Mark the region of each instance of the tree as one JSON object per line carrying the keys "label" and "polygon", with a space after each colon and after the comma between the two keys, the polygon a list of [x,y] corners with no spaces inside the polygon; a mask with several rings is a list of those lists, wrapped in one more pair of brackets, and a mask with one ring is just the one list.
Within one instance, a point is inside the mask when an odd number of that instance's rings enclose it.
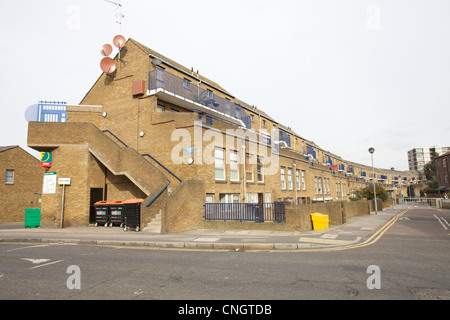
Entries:
{"label": "tree", "polygon": [[432,161],[424,165],[424,173],[426,177],[427,181],[426,184],[427,186],[424,191],[427,193],[431,193],[435,192],[438,187],[437,173],[435,157],[438,155],[435,153],[432,154]]}
{"label": "tree", "polygon": [[[388,194],[385,189],[381,186],[380,185],[376,185],[375,190],[376,188],[376,193],[377,199],[379,199],[383,201],[386,201],[388,198]],[[373,185],[370,185],[363,189],[362,190],[363,197],[367,199],[367,200],[371,200],[374,199],[374,192]]]}
{"label": "tree", "polygon": [[414,187],[410,185],[409,187],[408,185],[407,194],[410,199],[411,198],[415,198],[415,191]]}

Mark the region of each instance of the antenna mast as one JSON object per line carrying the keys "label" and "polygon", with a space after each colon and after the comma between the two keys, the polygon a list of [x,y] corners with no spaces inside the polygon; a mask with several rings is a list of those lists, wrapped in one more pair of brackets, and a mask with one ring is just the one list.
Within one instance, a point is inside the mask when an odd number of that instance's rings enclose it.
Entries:
{"label": "antenna mast", "polygon": [[122,32],[122,21],[124,17],[124,15],[122,9],[122,5],[120,1],[117,3],[113,1],[109,0],[104,0],[107,2],[116,5],[116,15],[115,13],[116,19],[116,23],[120,24],[119,25],[119,34],[123,33]]}

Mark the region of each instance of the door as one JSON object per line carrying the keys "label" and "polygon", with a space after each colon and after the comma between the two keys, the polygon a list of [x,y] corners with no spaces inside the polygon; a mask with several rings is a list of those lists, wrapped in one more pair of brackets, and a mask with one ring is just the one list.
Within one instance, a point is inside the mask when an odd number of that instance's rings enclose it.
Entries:
{"label": "door", "polygon": [[89,223],[95,223],[95,219],[96,215],[95,210],[94,203],[98,202],[103,200],[103,188],[91,188],[90,191],[90,208]]}

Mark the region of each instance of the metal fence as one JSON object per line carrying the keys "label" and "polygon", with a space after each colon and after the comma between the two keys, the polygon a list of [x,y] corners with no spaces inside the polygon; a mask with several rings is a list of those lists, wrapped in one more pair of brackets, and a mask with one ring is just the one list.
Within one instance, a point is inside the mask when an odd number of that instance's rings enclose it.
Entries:
{"label": "metal fence", "polygon": [[444,199],[438,198],[404,198],[398,201],[402,203],[413,206],[426,207],[442,208],[442,200]]}
{"label": "metal fence", "polygon": [[207,203],[204,205],[205,209],[205,214],[204,218],[208,220],[221,220],[225,221],[230,220],[263,222],[266,221],[273,221],[280,222],[285,221],[285,204],[281,202],[276,202],[274,203]]}

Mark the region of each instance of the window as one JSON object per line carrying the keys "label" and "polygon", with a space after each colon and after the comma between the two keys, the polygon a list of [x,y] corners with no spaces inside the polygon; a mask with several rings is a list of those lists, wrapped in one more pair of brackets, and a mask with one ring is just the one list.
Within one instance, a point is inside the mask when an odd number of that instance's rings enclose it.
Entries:
{"label": "window", "polygon": [[165,106],[159,105],[157,105],[157,107],[156,111],[159,112],[164,112],[165,110]]}
{"label": "window", "polygon": [[258,193],[247,193],[247,198],[246,203],[258,203]]}
{"label": "window", "polygon": [[252,182],[254,181],[253,176],[253,155],[249,154],[246,154],[245,163],[246,181],[248,182]]}
{"label": "window", "polygon": [[187,79],[183,79],[183,87],[186,89],[190,89],[191,87],[191,81]]}
{"label": "window", "polygon": [[238,156],[238,152],[233,150],[230,150],[230,180],[233,181],[239,181],[239,175]]}
{"label": "window", "polygon": [[259,156],[257,156],[257,181],[262,183],[263,181],[264,183],[264,170],[262,162],[263,162],[263,157]]}
{"label": "window", "polygon": [[281,170],[281,189],[285,190],[286,188],[285,173],[285,167],[281,167],[280,172]]}
{"label": "window", "polygon": [[252,114],[250,114],[252,124],[254,121],[254,115]]}
{"label": "window", "polygon": [[293,189],[292,178],[292,169],[290,168],[288,168],[288,189],[291,190]]}
{"label": "window", "polygon": [[230,110],[230,100],[226,98],[224,109],[224,113],[227,115],[231,115]]}
{"label": "window", "polygon": [[330,181],[328,177],[326,180],[327,195],[328,194],[330,194]]}
{"label": "window", "polygon": [[266,120],[262,120],[262,126],[265,127],[266,127]]}
{"label": "window", "polygon": [[170,108],[170,112],[176,113],[180,111],[172,108]]}
{"label": "window", "polygon": [[302,190],[306,190],[306,185],[305,176],[305,172],[303,169],[301,172],[301,178]]}
{"label": "window", "polygon": [[315,194],[318,194],[318,178],[316,177],[314,177],[315,187]]}
{"label": "window", "polygon": [[300,190],[300,170],[296,170],[295,175],[295,180],[296,190]]}
{"label": "window", "polygon": [[321,194],[322,194],[323,190],[322,189],[322,178],[319,177],[318,180],[318,193]]}
{"label": "window", "polygon": [[214,203],[214,194],[206,194],[206,203]]}
{"label": "window", "polygon": [[212,91],[208,89],[207,90],[207,95],[206,93],[207,97],[208,98],[213,99],[214,95]]}
{"label": "window", "polygon": [[445,168],[447,167],[447,163],[446,158],[443,158],[442,161],[442,167]]}
{"label": "window", "polygon": [[219,194],[219,202],[222,203],[239,203],[239,194]]}
{"label": "window", "polygon": [[215,180],[225,180],[225,168],[224,153],[224,149],[222,148],[216,147],[215,150]]}
{"label": "window", "polygon": [[14,184],[14,170],[6,169],[5,176],[5,184]]}

